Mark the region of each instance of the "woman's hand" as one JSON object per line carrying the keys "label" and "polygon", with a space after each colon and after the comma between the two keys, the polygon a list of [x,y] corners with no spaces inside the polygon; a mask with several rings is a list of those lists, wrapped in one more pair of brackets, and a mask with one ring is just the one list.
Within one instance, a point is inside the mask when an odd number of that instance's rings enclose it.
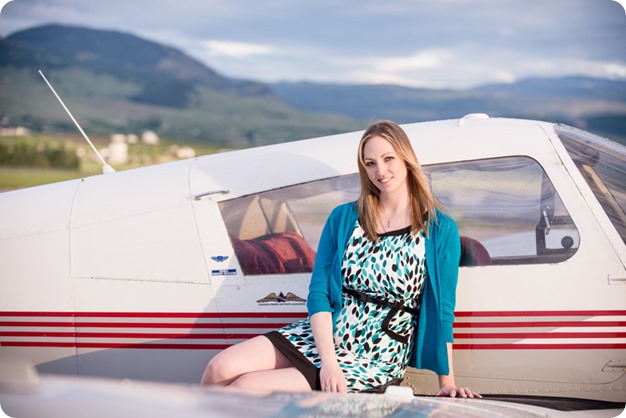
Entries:
{"label": "woman's hand", "polygon": [[336,392],[343,393],[347,392],[347,384],[343,372],[336,361],[331,361],[327,364],[323,362],[320,371],[320,378],[321,390],[325,392]]}
{"label": "woman's hand", "polygon": [[320,380],[321,390],[325,392],[347,392],[347,384],[342,371],[337,361],[333,336],[332,314],[329,312],[318,312],[310,317],[311,326],[318,351],[321,359]]}
{"label": "woman's hand", "polygon": [[457,396],[465,398],[483,398],[479,393],[474,392],[468,388],[458,387],[456,385],[446,384],[441,386],[439,391],[436,394],[436,396],[441,397],[457,397]]}
{"label": "woman's hand", "polygon": [[452,343],[448,342],[447,345],[447,350],[449,366],[449,375],[439,375],[438,377],[440,388],[436,395],[439,397],[448,397],[477,398],[483,398],[480,394],[474,392],[468,388],[460,387],[456,386],[454,378],[452,348]]}

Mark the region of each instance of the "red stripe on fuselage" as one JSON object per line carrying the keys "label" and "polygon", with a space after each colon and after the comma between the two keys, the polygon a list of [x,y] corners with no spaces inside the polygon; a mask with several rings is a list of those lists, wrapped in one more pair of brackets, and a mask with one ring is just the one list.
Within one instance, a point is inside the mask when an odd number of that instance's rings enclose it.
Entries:
{"label": "red stripe on fuselage", "polygon": [[[218,339],[228,340],[253,338],[257,333],[227,333],[126,332],[80,332],[86,328],[134,328],[138,331],[152,329],[185,329],[189,330],[214,329],[275,329],[288,325],[289,321],[258,322],[264,319],[289,319],[296,320],[306,317],[307,313],[297,312],[144,312],[32,312],[7,311],[0,312],[0,316],[11,320],[0,321],[0,327],[11,328],[0,332],[0,337],[10,337],[10,341],[0,341],[0,346],[27,347],[113,348],[154,349],[223,349],[231,344],[207,344],[203,343],[191,344],[152,342],[138,343],[124,340],[133,339],[187,340]],[[535,328],[557,328],[626,327],[626,321],[616,320],[589,320],[590,317],[615,316],[626,316],[626,310],[594,310],[569,311],[513,311],[455,312],[458,320],[454,325],[454,329],[504,328],[534,328],[534,332],[456,332],[455,338],[468,340],[501,339],[546,339],[546,344],[528,343],[518,341],[510,343],[500,342],[475,344],[462,342],[454,344],[454,348],[462,350],[544,349],[626,349],[626,342],[608,343],[599,339],[626,339],[626,332],[601,331],[595,332],[569,330],[565,331],[537,332]],[[70,338],[79,340],[100,339],[119,340],[111,342],[85,341],[50,341],[56,338]],[[584,339],[590,341],[565,343],[549,343],[551,338],[570,339]],[[73,328],[76,332],[47,331],[46,328]],[[14,341],[15,337],[22,338],[38,338],[38,341]],[[68,321],[47,321],[46,318],[68,318]],[[188,321],[164,322],[163,319],[179,319]],[[37,328],[45,330],[24,331],[20,328]],[[247,320],[246,322],[232,322],[233,318]],[[125,318],[132,319],[132,322],[116,321]],[[202,319],[215,319],[215,322],[202,322]],[[571,319],[556,320],[556,317],[570,317]],[[538,317],[547,317],[551,320],[543,320]],[[492,317],[491,321],[480,321]],[[586,318],[575,320],[571,317]],[[146,319],[143,323],[137,319]],[[160,322],[151,322],[152,318]],[[220,320],[230,320],[224,323]]]}

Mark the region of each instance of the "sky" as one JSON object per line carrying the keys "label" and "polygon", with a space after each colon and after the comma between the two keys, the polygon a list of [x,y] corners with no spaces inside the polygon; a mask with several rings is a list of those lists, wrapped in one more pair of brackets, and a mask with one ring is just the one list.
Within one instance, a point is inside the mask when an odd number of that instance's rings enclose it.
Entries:
{"label": "sky", "polygon": [[44,24],[56,23],[129,33],[179,49],[225,76],[262,82],[301,81],[348,84],[383,83],[416,87],[461,89],[492,83],[511,83],[524,78],[580,75],[612,79],[626,80],[626,13],[623,0],[619,3],[614,0],[202,0],[15,0],[5,2],[0,15],[0,36]]}

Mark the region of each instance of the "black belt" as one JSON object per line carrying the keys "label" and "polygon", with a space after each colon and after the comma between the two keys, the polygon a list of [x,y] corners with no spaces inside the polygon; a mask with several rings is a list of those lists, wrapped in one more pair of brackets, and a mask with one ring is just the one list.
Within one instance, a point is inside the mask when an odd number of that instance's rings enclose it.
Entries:
{"label": "black belt", "polygon": [[383,331],[395,340],[405,344],[408,344],[408,336],[403,336],[394,332],[389,329],[389,324],[394,315],[400,311],[406,312],[415,315],[419,314],[419,308],[412,308],[405,305],[398,301],[391,302],[391,301],[370,296],[362,292],[342,286],[342,291],[353,297],[358,301],[364,303],[373,303],[380,306],[390,308],[389,312],[383,321],[382,326]]}

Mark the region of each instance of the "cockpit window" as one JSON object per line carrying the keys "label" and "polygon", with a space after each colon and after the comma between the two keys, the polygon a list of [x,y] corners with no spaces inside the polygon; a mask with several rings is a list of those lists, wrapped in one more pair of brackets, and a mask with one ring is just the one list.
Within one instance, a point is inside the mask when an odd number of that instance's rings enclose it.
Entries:
{"label": "cockpit window", "polygon": [[579,234],[572,220],[546,174],[536,161],[527,157],[508,157],[428,166],[424,169],[429,175],[433,192],[457,221],[461,237],[462,251],[461,266],[554,263],[566,260],[575,253],[579,245]]}
{"label": "cockpit window", "polygon": [[322,229],[327,217],[335,206],[357,198],[359,191],[359,176],[355,174],[302,184],[226,201],[220,203],[220,208],[238,259],[244,274],[277,274],[311,272]]}
{"label": "cockpit window", "polygon": [[[528,264],[561,262],[572,256],[580,245],[578,232],[549,179],[536,161],[525,156],[425,166],[433,191],[458,223],[462,246],[462,266],[502,264]],[[274,190],[221,202],[220,207],[231,241],[243,272],[247,275],[303,273],[312,271],[314,260],[323,226],[332,209],[340,204],[357,199],[360,189],[358,173]]]}
{"label": "cockpit window", "polygon": [[563,144],[585,180],[618,232],[622,239],[626,244],[626,147],[619,144],[578,129],[566,126],[557,126],[556,131]]}

